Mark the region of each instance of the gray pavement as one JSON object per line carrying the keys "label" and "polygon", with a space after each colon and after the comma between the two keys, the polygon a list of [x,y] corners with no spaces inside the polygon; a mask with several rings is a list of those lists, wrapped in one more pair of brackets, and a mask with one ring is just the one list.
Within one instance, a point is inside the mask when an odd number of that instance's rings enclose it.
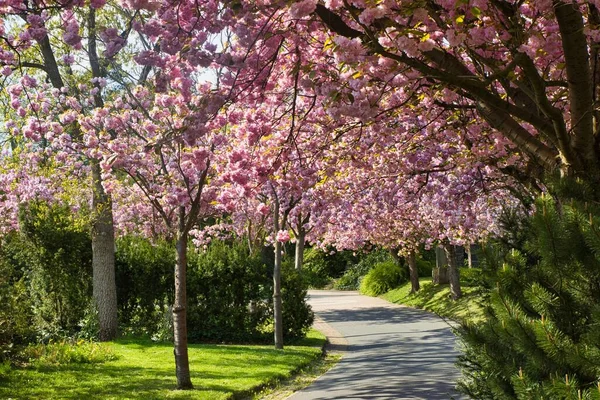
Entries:
{"label": "gray pavement", "polygon": [[[347,348],[340,362],[310,386],[292,395],[289,400],[330,399],[423,399],[432,400],[461,398],[454,389],[459,373],[454,363],[458,354],[455,348],[455,339],[448,325],[438,317],[422,311],[391,304],[381,299],[363,296],[355,292],[323,291],[309,291],[309,302],[320,320],[319,325],[325,323],[328,336],[334,336],[337,343]],[[346,347],[343,342],[342,336],[348,342]]]}

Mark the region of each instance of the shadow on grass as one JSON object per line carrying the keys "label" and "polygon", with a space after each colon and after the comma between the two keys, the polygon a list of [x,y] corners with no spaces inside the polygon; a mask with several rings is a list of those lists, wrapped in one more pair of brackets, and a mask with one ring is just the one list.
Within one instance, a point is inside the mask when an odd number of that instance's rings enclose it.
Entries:
{"label": "shadow on grass", "polygon": [[[294,371],[305,366],[321,355],[319,339],[313,338],[296,342],[304,347],[288,347],[283,351],[267,346],[238,346],[210,344],[206,345],[196,344],[188,346],[192,381],[197,389],[190,391],[176,391],[175,369],[171,343],[155,343],[148,339],[123,338],[113,344],[120,359],[100,364],[75,364],[34,366],[12,369],[0,384],[0,398],[25,399],[83,399],[162,399],[166,398],[191,399],[225,399],[240,393],[251,393],[254,389],[287,377]],[[311,348],[305,343],[317,343],[317,348]]]}
{"label": "shadow on grass", "polygon": [[416,293],[410,294],[408,287],[404,286],[394,290],[383,296],[386,300],[396,303],[419,308],[436,313],[440,316],[459,322],[463,322],[468,321],[477,323],[483,319],[483,310],[480,304],[481,298],[480,288],[476,286],[472,286],[462,285],[463,297],[455,301],[451,297],[448,284],[440,285],[434,285],[429,278],[421,280],[421,289]]}

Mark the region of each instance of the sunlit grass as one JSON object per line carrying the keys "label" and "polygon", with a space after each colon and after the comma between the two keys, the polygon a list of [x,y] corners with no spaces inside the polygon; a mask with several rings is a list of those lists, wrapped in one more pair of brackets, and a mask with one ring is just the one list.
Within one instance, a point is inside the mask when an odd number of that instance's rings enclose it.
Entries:
{"label": "sunlit grass", "polygon": [[463,297],[456,301],[452,300],[450,296],[449,285],[433,285],[430,278],[420,278],[421,289],[416,294],[410,294],[411,286],[410,282],[381,296],[384,299],[393,303],[401,304],[426,310],[433,312],[439,315],[456,321],[465,320],[475,323],[483,321],[483,311],[479,303],[478,288],[474,287],[462,287]]}
{"label": "sunlit grass", "polygon": [[314,361],[321,356],[321,348],[325,339],[319,332],[311,331],[306,339],[279,351],[270,346],[208,345],[190,345],[189,354],[192,379],[195,389],[190,391],[177,391],[172,344],[157,344],[150,341],[132,340],[122,340],[108,344],[119,359],[98,364],[71,363],[57,366],[47,365],[12,369],[5,378],[0,379],[0,399],[182,399],[227,399],[242,393],[249,393],[254,389],[290,376],[294,372]]}

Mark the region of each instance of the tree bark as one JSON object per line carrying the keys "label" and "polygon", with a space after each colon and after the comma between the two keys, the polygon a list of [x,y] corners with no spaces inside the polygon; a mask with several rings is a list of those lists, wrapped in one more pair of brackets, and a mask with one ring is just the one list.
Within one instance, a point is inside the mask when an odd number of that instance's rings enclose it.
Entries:
{"label": "tree bark", "polygon": [[98,313],[99,331],[99,341],[108,341],[116,338],[118,331],[116,283],[115,278],[115,247],[112,205],[111,199],[104,190],[101,180],[100,166],[98,160],[91,160],[93,201],[92,207],[93,213],[91,226],[93,281],[93,298]]}
{"label": "tree bark", "polygon": [[408,263],[410,280],[411,284],[411,293],[419,292],[420,288],[420,285],[417,265],[416,260],[416,255],[414,250],[412,250],[407,257]]}
{"label": "tree bark", "polygon": [[445,245],[444,248],[447,257],[448,263],[448,274],[450,286],[450,291],[452,299],[456,300],[462,297],[462,292],[460,284],[459,270],[456,261],[456,251],[453,245]]}
{"label": "tree bark", "polygon": [[305,240],[306,232],[304,228],[300,226],[296,240],[295,253],[295,268],[298,272],[302,269],[303,261],[303,257],[305,245]]}
{"label": "tree bark", "polygon": [[[115,277],[115,246],[114,223],[112,211],[112,199],[104,190],[102,184],[101,169],[98,160],[91,159],[93,186],[93,212],[95,217],[92,223],[93,283],[93,291],[94,299],[98,309],[99,329],[99,340],[111,340],[116,337],[118,328],[116,284]],[[88,17],[89,32],[88,45],[89,59],[93,77],[102,77],[96,49],[96,37],[95,10],[90,6]],[[94,97],[95,101],[95,107],[102,108],[104,103],[99,91]],[[51,58],[44,56],[46,62]]]}
{"label": "tree bark", "polygon": [[447,259],[445,251],[441,246],[437,246],[435,250],[436,260],[436,266],[432,272],[432,283],[436,285],[445,284],[449,284],[448,276]]}
{"label": "tree bark", "polygon": [[194,388],[191,381],[188,354],[187,331],[187,312],[186,308],[187,304],[186,281],[187,259],[187,246],[188,236],[185,226],[185,209],[180,206],[179,215],[179,226],[176,247],[175,284],[175,294],[173,312],[174,344],[174,352],[176,368],[177,388],[182,390]]}
{"label": "tree bark", "polygon": [[[282,246],[279,241],[275,240],[275,255],[273,275],[273,294],[274,316],[274,344],[276,349],[283,349],[282,301],[281,292],[281,272]],[[280,229],[279,216],[279,200],[275,198],[274,213],[274,238]]]}
{"label": "tree bark", "polygon": [[472,259],[471,244],[467,244],[465,247],[467,254],[468,264],[468,268],[472,268]]}

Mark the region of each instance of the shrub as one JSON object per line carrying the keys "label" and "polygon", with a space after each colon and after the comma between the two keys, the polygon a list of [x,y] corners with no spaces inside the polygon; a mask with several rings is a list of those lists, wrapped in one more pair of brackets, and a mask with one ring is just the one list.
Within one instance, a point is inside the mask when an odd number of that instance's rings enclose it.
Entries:
{"label": "shrub", "polygon": [[380,250],[376,250],[363,255],[358,262],[348,268],[340,278],[335,282],[334,287],[339,290],[358,290],[362,279],[377,263],[385,261],[393,261],[388,251]]}
{"label": "shrub", "polygon": [[0,320],[8,316],[8,322],[0,324],[0,346],[6,349],[7,341],[16,346],[32,340],[37,336],[47,339],[76,335],[80,328],[80,321],[84,315],[85,306],[91,297],[91,242],[86,225],[82,221],[76,220],[67,206],[49,205],[40,202],[26,205],[21,208],[19,218],[21,232],[8,234],[3,238],[0,254],[0,298],[3,309],[0,313]]}
{"label": "shrub", "polygon": [[[508,228],[522,232],[512,232],[490,255],[500,257],[486,266],[500,266],[489,278],[485,324],[463,324],[458,331],[464,346],[464,353],[460,361],[464,377],[460,384],[461,389],[473,398],[484,399],[526,399],[598,399],[598,378],[600,374],[600,268],[600,209],[597,203],[585,198],[569,198],[563,193],[538,199],[535,214]],[[574,187],[568,194],[578,193]],[[554,202],[555,195],[561,202]]]}
{"label": "shrub", "polygon": [[460,281],[462,285],[469,286],[478,286],[483,284],[484,277],[482,269],[476,268],[460,268]]}
{"label": "shrub", "polygon": [[240,243],[213,242],[208,248],[206,252],[190,256],[188,279],[188,334],[191,341],[238,341],[255,340],[262,336],[258,328],[266,324],[269,296],[267,268],[258,257],[250,255],[247,247]]}
{"label": "shrub", "polygon": [[329,266],[327,262],[325,253],[321,250],[317,248],[310,248],[305,251],[302,269],[302,273],[306,282],[309,287],[320,289],[328,285],[331,281]]}
{"label": "shrub", "polygon": [[393,261],[384,261],[376,264],[374,268],[362,279],[360,286],[360,292],[366,295],[373,296],[379,296],[398,286],[407,279],[405,270]]}
{"label": "shrub", "polygon": [[417,268],[419,277],[431,277],[432,275],[432,271],[435,266],[435,260],[432,261],[421,257],[420,253],[416,260],[417,264]]}
{"label": "shrub", "polygon": [[[0,253],[0,363],[13,357],[17,354],[18,347],[33,340],[35,336],[35,332],[31,323],[33,317],[32,306],[26,284],[25,278],[22,272],[17,270],[13,264],[7,262],[4,252],[4,244]],[[15,235],[10,233],[9,237]]]}
{"label": "shrub", "polygon": [[[242,243],[213,242],[206,252],[190,257],[190,266],[188,276],[188,334],[191,341],[241,342],[270,340],[272,336],[268,328],[272,323],[272,293],[273,289],[272,268],[263,263],[260,255],[250,255],[247,246]],[[312,313],[305,301],[306,285],[301,277],[289,263],[285,263],[282,273],[282,290],[284,335],[288,338],[302,336],[312,323]]]}
{"label": "shrub", "polygon": [[121,332],[128,334],[164,337],[164,331],[165,313],[169,313],[168,308],[173,301],[174,289],[174,274],[175,252],[174,246],[170,243],[165,241],[158,241],[152,242],[144,238],[133,236],[125,236],[117,240],[117,247],[115,264],[117,287],[117,294]]}
{"label": "shrub", "polygon": [[357,263],[359,258],[349,251],[337,251],[329,254],[321,249],[315,248],[310,248],[305,251],[304,257],[303,276],[309,286],[316,289],[322,288],[330,284],[333,279],[338,278],[343,275],[346,270]]}
{"label": "shrub", "polygon": [[107,344],[83,340],[74,341],[70,340],[63,340],[59,342],[51,342],[47,344],[36,344],[27,346],[21,355],[29,362],[37,366],[57,366],[75,363],[100,363],[117,359],[117,356]]}
{"label": "shrub", "polygon": [[[303,337],[311,326],[314,320],[314,314],[309,306],[306,302],[307,290],[307,285],[301,274],[294,267],[292,259],[282,264],[282,301],[283,305],[282,316],[283,334],[285,339],[293,339]],[[269,313],[272,315],[272,296],[271,298]],[[272,290],[272,283],[268,288]]]}

